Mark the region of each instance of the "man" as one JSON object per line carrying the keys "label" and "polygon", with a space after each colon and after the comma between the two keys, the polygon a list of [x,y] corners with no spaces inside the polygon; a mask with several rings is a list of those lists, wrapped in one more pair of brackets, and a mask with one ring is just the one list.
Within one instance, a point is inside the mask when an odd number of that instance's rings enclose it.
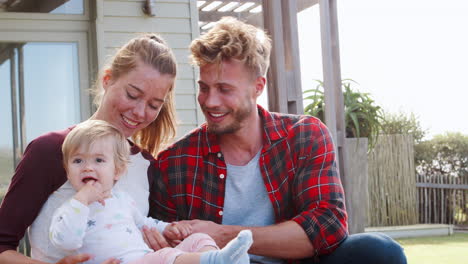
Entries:
{"label": "man", "polygon": [[[315,117],[270,113],[255,103],[265,87],[271,47],[271,41],[262,30],[232,18],[223,18],[210,31],[193,41],[190,47],[193,61],[200,69],[198,101],[206,119],[206,123],[194,130],[158,155],[157,170],[150,199],[151,216],[169,221],[191,219],[202,219],[190,221],[194,232],[203,232],[213,237],[221,247],[241,230],[252,229],[254,241],[250,251],[252,263],[283,263],[287,260],[309,258],[308,263],[351,263],[348,259],[361,263],[407,263],[400,246],[387,237],[367,235],[348,236],[344,194],[337,170],[334,145],[327,127]],[[377,259],[369,258],[374,252]]]}

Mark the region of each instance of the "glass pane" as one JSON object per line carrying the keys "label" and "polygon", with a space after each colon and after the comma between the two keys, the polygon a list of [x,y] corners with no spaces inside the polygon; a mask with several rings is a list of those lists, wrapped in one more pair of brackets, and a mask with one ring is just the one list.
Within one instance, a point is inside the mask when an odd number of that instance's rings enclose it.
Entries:
{"label": "glass pane", "polygon": [[[19,93],[24,90],[24,122],[21,122],[19,110],[17,108],[17,118],[18,124],[24,124],[25,136],[23,144],[24,148],[31,140],[47,132],[66,128],[80,121],[80,97],[77,48],[77,43],[46,43],[32,42],[28,43],[0,43],[0,122],[1,126],[0,133],[0,199],[7,188],[14,170],[14,133],[17,133],[17,146],[21,145],[22,139],[19,126],[15,132],[12,122],[13,118],[11,84],[11,71],[16,77],[16,96],[15,101],[19,109],[20,102]],[[20,87],[19,73],[21,69],[24,74],[24,86]],[[15,68],[11,68],[11,52],[15,53],[13,57]],[[20,59],[22,53],[23,60]]]}
{"label": "glass pane", "polygon": [[26,134],[27,144],[33,139],[45,133],[50,131],[63,129],[80,121],[80,103],[77,43],[27,43],[23,48],[24,55],[25,111]]}
{"label": "glass pane", "polygon": [[66,14],[84,14],[84,5],[83,0],[43,0],[39,1],[35,0],[18,0],[14,1],[6,0],[0,0],[0,12],[26,12],[43,13]]}
{"label": "glass pane", "polygon": [[11,96],[10,73],[10,60],[7,58],[0,58],[0,122],[1,126],[0,133],[0,199],[2,199],[9,184],[13,171],[13,139],[11,105]]}

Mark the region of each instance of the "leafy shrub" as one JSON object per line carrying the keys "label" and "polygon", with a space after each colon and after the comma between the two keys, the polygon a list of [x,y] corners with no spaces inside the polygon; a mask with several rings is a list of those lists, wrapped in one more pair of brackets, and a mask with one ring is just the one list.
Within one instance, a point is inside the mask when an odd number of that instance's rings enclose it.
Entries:
{"label": "leafy shrub", "polygon": [[416,144],[420,142],[424,137],[426,135],[426,131],[422,128],[420,123],[417,117],[412,113],[408,115],[402,112],[396,114],[384,112],[382,121],[381,126],[381,134],[411,134]]}
{"label": "leafy shrub", "polygon": [[432,140],[423,141],[415,146],[415,157],[418,173],[425,175],[434,175],[439,174],[454,177],[468,177],[468,136],[458,132],[447,133],[442,135],[436,135]]}
{"label": "leafy shrub", "polygon": [[[380,106],[375,105],[375,102],[368,93],[362,93],[350,87],[352,83],[357,84],[356,82],[350,79],[343,79],[342,83],[345,117],[346,137],[367,137],[368,139],[370,149],[374,146],[380,131],[381,123],[383,119],[382,114],[382,110]],[[318,80],[315,89],[311,89],[304,91],[304,100],[311,102],[305,106],[304,110],[305,114],[317,117],[323,121],[324,121],[324,107],[325,103],[324,99],[323,82]]]}

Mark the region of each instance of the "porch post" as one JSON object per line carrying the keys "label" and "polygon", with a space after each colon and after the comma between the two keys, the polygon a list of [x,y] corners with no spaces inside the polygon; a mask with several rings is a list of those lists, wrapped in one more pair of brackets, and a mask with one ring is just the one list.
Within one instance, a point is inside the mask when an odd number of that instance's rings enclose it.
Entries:
{"label": "porch post", "polygon": [[270,68],[268,74],[268,82],[269,110],[282,113],[303,114],[303,109],[299,52],[297,21],[297,0],[284,1],[278,0],[263,0],[264,24],[265,28],[272,38],[272,51],[270,61]]}

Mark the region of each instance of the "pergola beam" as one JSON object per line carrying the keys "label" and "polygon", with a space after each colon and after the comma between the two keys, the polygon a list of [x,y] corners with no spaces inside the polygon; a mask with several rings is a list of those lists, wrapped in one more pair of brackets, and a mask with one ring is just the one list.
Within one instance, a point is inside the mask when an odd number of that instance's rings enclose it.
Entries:
{"label": "pergola beam", "polygon": [[[199,21],[204,22],[212,22],[217,21],[223,17],[226,16],[240,17],[244,20],[253,25],[258,26],[263,26],[263,17],[261,13],[252,13],[248,11],[261,5],[263,10],[264,8],[265,10],[263,0],[250,0],[246,1],[226,0],[217,0],[222,3],[214,9],[210,11],[203,11],[202,9],[210,4],[215,1],[207,1],[202,5],[198,7],[199,11]],[[299,12],[312,6],[318,4],[319,0],[298,0],[293,3],[295,4],[287,3],[284,4],[296,6],[295,11]],[[247,2],[251,2],[255,4],[243,12],[234,12],[235,9],[241,6]],[[239,4],[228,11],[224,12],[217,11],[222,7],[232,2],[238,3]],[[273,1],[277,1],[275,0],[266,0],[266,2]],[[282,1],[284,2],[290,2],[289,1]]]}
{"label": "pergola beam", "polygon": [[[338,26],[337,9],[337,0],[320,0],[320,12],[321,28],[323,71],[325,99],[325,122],[329,128],[336,143],[337,157],[341,179],[347,197],[346,204],[348,215],[348,225],[350,234],[364,232],[364,225],[361,224],[367,220],[367,210],[361,208],[366,206],[365,202],[368,200],[367,186],[362,184],[367,182],[367,168],[361,168],[357,172],[355,165],[353,170],[351,170],[351,158],[347,153],[351,150],[344,150],[352,146],[357,148],[357,145],[348,140],[348,143],[345,142],[346,132],[344,109],[344,103],[341,81]],[[358,160],[363,161],[367,159],[367,155],[363,154]],[[367,160],[363,164],[367,165]]]}
{"label": "pergola beam", "polygon": [[236,17],[240,17],[248,23],[257,26],[261,26],[263,23],[263,17],[261,13],[248,13],[246,14],[242,12],[243,13],[234,12],[230,11],[232,12],[200,12],[199,16],[199,20],[202,22],[212,22],[220,20],[222,17],[229,16]]}
{"label": "pergola beam", "polygon": [[264,24],[265,28],[271,36],[273,44],[270,59],[270,66],[267,79],[268,83],[268,102],[269,110],[284,113],[288,113],[287,99],[287,83],[285,61],[284,37],[282,23],[283,25],[283,18],[281,2],[276,0],[264,0],[263,6],[264,20]]}
{"label": "pergola beam", "polygon": [[345,132],[344,109],[343,96],[341,88],[341,78],[340,61],[339,46],[338,25],[336,5],[336,0],[320,0],[320,18],[321,30],[322,52],[322,60],[325,104],[324,115],[325,113],[325,121],[333,137],[338,149],[340,171],[342,179],[345,177],[344,158],[343,148],[344,144]]}
{"label": "pergola beam", "polygon": [[303,110],[301,80],[300,69],[297,21],[297,0],[284,1],[276,0],[266,0],[263,2],[264,24],[265,28],[271,36],[273,44],[270,62],[270,69],[268,73],[268,98],[269,110],[283,113],[302,114]]}

